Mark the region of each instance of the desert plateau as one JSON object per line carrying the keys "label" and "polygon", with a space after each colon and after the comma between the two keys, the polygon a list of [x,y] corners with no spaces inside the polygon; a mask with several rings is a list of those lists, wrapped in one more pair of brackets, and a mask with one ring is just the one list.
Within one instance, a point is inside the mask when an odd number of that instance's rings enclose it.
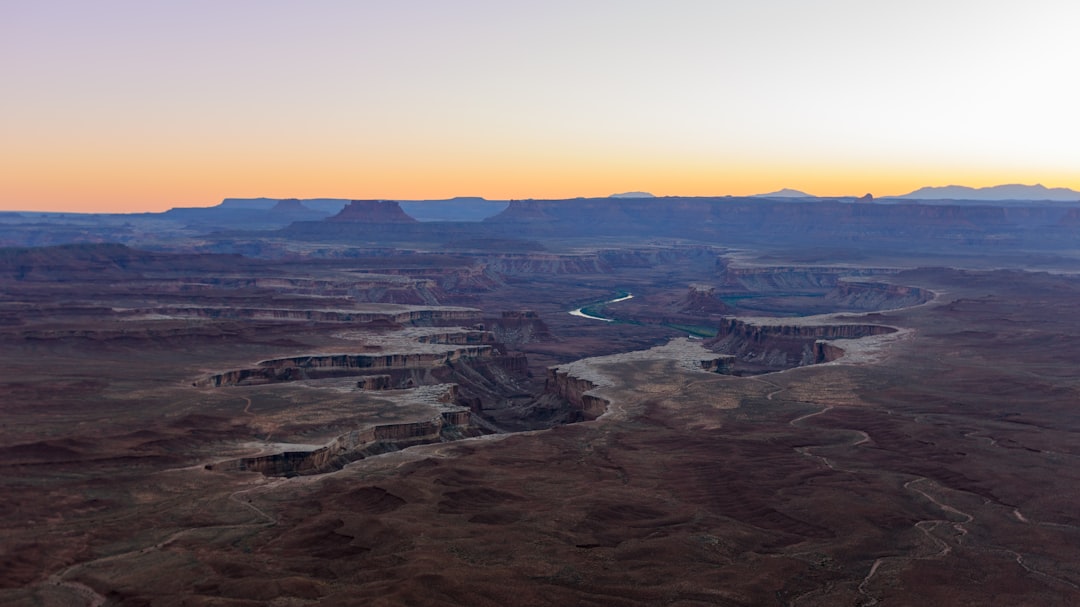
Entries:
{"label": "desert plateau", "polygon": [[981,203],[612,198],[494,204],[477,218],[477,201],[435,203],[445,217],[418,221],[393,200],[345,201],[313,220],[303,201],[259,202],[264,223],[237,230],[236,202],[200,211],[202,218],[3,215],[7,248],[0,249],[0,483],[0,603],[13,606],[592,605],[1009,605],[1067,606],[1080,602],[1080,459],[1077,238],[1073,210],[1057,203],[1020,205]]}

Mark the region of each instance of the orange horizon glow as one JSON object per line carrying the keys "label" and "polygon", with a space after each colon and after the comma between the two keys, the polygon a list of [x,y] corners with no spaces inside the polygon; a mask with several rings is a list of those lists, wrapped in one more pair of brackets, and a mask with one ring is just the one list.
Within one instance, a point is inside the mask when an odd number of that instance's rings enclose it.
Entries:
{"label": "orange horizon glow", "polygon": [[[1027,171],[1005,167],[956,167],[914,163],[901,168],[877,165],[858,159],[845,159],[850,168],[845,170],[796,158],[755,158],[722,153],[705,160],[686,153],[590,149],[546,153],[539,146],[519,149],[510,158],[486,151],[454,154],[452,150],[438,150],[427,159],[403,150],[392,157],[375,155],[357,148],[302,154],[261,154],[257,148],[239,146],[226,150],[158,150],[128,159],[123,149],[82,160],[35,162],[24,157],[5,159],[5,164],[23,179],[0,183],[0,210],[117,213],[158,212],[177,207],[210,207],[227,198],[324,198],[418,200],[478,196],[491,200],[602,197],[629,191],[644,191],[659,196],[748,196],[790,188],[818,196],[899,196],[926,186],[962,185],[979,188],[1011,183],[1080,189],[1080,180],[1075,172]],[[64,166],[62,175],[55,172],[54,166]]]}
{"label": "orange horizon glow", "polygon": [[691,166],[647,167],[592,166],[564,167],[557,173],[548,168],[509,166],[489,169],[492,175],[478,175],[451,168],[423,173],[385,167],[381,175],[352,179],[342,167],[327,166],[323,170],[289,171],[284,167],[263,171],[253,166],[245,173],[226,175],[209,167],[181,172],[180,177],[164,170],[138,169],[139,178],[87,168],[78,175],[67,174],[63,180],[49,180],[42,175],[43,186],[32,184],[21,191],[9,186],[0,187],[3,194],[0,210],[94,213],[126,213],[159,212],[178,207],[211,207],[228,198],[326,198],[349,199],[431,200],[475,195],[491,200],[592,198],[639,190],[658,196],[749,196],[789,188],[822,197],[860,196],[869,193],[878,198],[905,194],[926,186],[962,185],[976,188],[1015,183],[1080,190],[1080,180],[1073,175],[1029,175],[972,169],[947,173],[928,170],[916,175],[892,174],[866,166],[848,176],[830,174],[816,167],[794,167],[777,177],[772,168],[745,164],[710,171]]}
{"label": "orange horizon glow", "polygon": [[[111,187],[96,197],[89,188],[80,188],[68,194],[37,191],[24,196],[14,195],[13,199],[26,201],[0,204],[0,212],[21,212],[116,213],[154,213],[182,207],[212,207],[227,199],[267,198],[272,199],[337,199],[350,200],[379,199],[404,201],[441,200],[457,197],[476,196],[495,201],[536,199],[541,200],[557,200],[579,198],[600,198],[625,192],[647,192],[658,197],[695,197],[750,196],[772,192],[785,188],[801,191],[821,198],[861,196],[868,193],[877,198],[904,195],[925,186],[961,185],[978,188],[1009,184],[1036,185],[1035,181],[1013,180],[970,180],[924,181],[909,179],[877,180],[872,185],[863,180],[852,181],[850,186],[826,188],[819,180],[810,180],[806,186],[790,182],[752,182],[747,185],[718,185],[714,187],[704,184],[697,187],[680,181],[680,190],[667,189],[665,180],[655,180],[661,187],[636,186],[626,187],[583,186],[539,187],[531,190],[519,187],[503,188],[490,188],[465,187],[454,189],[436,186],[428,188],[384,187],[329,188],[319,187],[226,187],[223,191],[200,188],[176,189],[172,195],[164,195],[157,188],[121,194]],[[1080,184],[1054,183],[1041,183],[1048,188],[1062,187],[1080,191]],[[892,182],[894,187],[877,187]]]}
{"label": "orange horizon glow", "polygon": [[422,0],[406,5],[325,1],[301,5],[278,0],[172,3],[111,0],[105,4],[59,0],[0,6],[0,76],[6,87],[0,102],[0,211],[157,212],[176,207],[208,207],[230,197],[385,199],[414,200],[477,196],[493,200],[595,197],[642,190],[658,196],[744,196],[791,188],[819,196],[897,196],[926,186],[1032,184],[1080,190],[1080,126],[1072,106],[1079,90],[1071,60],[1080,50],[1070,27],[1080,16],[1080,6],[1045,0],[1010,6],[913,0],[902,7],[830,0],[814,3],[780,0],[774,5],[684,0],[677,9],[600,0],[587,3],[553,0],[540,6]]}

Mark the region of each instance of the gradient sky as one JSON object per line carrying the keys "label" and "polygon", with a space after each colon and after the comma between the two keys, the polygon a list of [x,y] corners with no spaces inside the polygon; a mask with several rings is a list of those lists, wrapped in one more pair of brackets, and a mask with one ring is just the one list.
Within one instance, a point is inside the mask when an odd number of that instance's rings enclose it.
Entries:
{"label": "gradient sky", "polygon": [[1080,189],[1080,4],[1073,0],[772,0],[562,1],[398,0],[394,1],[156,0],[0,1],[0,209],[104,211],[140,211],[215,204],[224,197],[439,198],[472,194],[494,199],[595,196],[640,189],[660,195],[747,195],[790,187],[821,195],[902,194],[925,185],[1026,183]]}

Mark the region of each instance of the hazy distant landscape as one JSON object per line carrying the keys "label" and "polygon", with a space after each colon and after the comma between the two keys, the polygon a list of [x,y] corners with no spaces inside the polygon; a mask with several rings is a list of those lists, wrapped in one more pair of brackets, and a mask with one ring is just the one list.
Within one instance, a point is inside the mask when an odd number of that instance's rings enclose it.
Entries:
{"label": "hazy distant landscape", "polygon": [[[761,243],[785,232],[785,243],[803,245],[832,243],[835,235],[842,240],[874,238],[883,246],[898,238],[908,247],[906,230],[920,224],[943,233],[919,235],[949,248],[963,238],[1023,240],[1022,249],[1062,246],[1058,239],[1072,240],[1071,227],[1079,221],[1080,192],[1059,188],[1014,185],[989,188],[926,188],[895,198],[854,197],[818,198],[789,189],[753,197],[657,197],[644,192],[613,195],[609,198],[579,198],[562,201],[526,200],[486,200],[475,196],[440,200],[394,202],[395,217],[380,217],[378,205],[341,214],[352,201],[345,199],[226,199],[216,206],[175,208],[161,213],[113,214],[0,212],[0,245],[11,247],[93,242],[119,242],[152,249],[242,253],[274,257],[295,246],[288,243],[313,238],[335,239],[331,232],[345,230],[341,243],[359,241],[350,224],[378,224],[388,221],[398,226],[413,222],[434,224],[411,228],[423,241],[516,236],[531,233],[577,237],[609,233],[700,238],[724,238],[730,245],[746,240]],[[402,235],[368,234],[368,238],[402,239]],[[811,213],[804,203],[817,203]],[[954,207],[975,207],[957,212]],[[259,241],[245,244],[245,238]]]}
{"label": "hazy distant landscape", "polygon": [[1074,367],[1080,202],[820,199],[631,196],[594,199],[495,201],[460,199],[422,202],[252,199],[144,215],[4,214],[0,262],[0,351],[5,369],[0,450],[4,475],[0,599],[11,605],[335,604],[604,605],[1070,604],[1080,598],[1075,507],[1080,436]]}

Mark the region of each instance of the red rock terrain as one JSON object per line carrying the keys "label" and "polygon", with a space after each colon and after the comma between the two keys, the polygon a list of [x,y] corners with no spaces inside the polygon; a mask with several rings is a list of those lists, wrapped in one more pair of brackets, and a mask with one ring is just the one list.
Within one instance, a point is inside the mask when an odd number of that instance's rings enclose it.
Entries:
{"label": "red rock terrain", "polygon": [[[1076,509],[1080,431],[1075,374],[1077,278],[1031,271],[881,270],[881,264],[818,273],[783,258],[731,279],[730,263],[712,248],[594,247],[591,251],[514,256],[423,253],[369,254],[346,260],[257,262],[237,257],[171,256],[111,248],[23,250],[0,255],[0,403],[4,421],[0,429],[0,603],[14,605],[958,605],[1071,605],[1080,601],[1080,524]],[[861,311],[817,319],[731,318],[749,298],[789,312],[810,297],[817,312],[831,296]],[[718,343],[699,340],[631,356],[686,333],[659,322],[675,311],[712,324]],[[621,289],[636,297],[604,308],[615,319],[632,303],[640,324],[590,320],[566,314],[575,307],[610,300]],[[390,286],[430,302],[412,305],[374,304]],[[269,370],[269,382],[207,381],[240,370]],[[773,360],[774,372],[739,366],[760,353]],[[704,349],[726,340],[734,360]],[[700,301],[725,308],[695,310],[685,304]],[[800,357],[807,344],[822,356]]]}

